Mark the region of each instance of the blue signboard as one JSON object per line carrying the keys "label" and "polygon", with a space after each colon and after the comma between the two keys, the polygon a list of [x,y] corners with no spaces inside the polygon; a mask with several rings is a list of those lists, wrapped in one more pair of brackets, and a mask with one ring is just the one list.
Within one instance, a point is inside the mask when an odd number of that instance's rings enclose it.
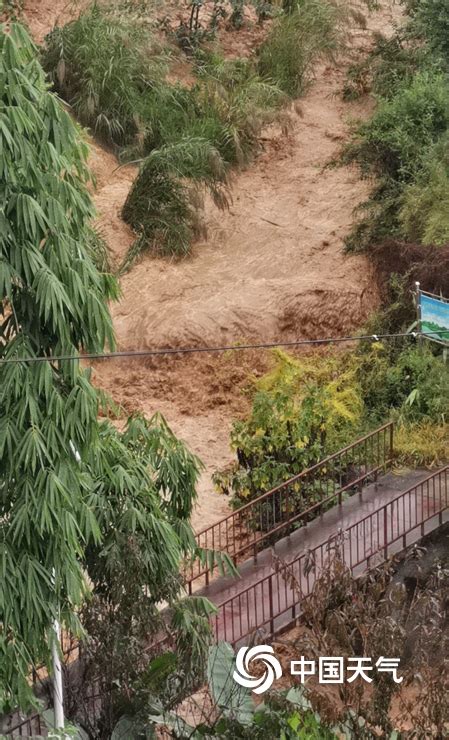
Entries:
{"label": "blue signboard", "polygon": [[428,338],[440,342],[449,343],[449,303],[434,297],[426,295],[420,292],[420,328],[421,332],[428,335]]}

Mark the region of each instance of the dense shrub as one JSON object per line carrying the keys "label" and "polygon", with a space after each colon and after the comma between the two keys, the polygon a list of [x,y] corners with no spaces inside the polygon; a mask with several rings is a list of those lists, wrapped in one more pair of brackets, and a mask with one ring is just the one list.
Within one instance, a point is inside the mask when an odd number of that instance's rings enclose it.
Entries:
{"label": "dense shrub", "polygon": [[352,141],[346,147],[342,155],[343,163],[358,163],[363,176],[380,178],[369,201],[364,204],[365,217],[357,226],[348,241],[348,247],[354,249],[365,248],[388,237],[403,236],[400,219],[400,211],[405,188],[417,180],[434,150],[434,146],[449,128],[449,87],[446,77],[438,71],[426,70],[415,75],[410,84],[406,83],[399,88],[394,98],[381,100],[371,120],[359,126]]}
{"label": "dense shrub", "polygon": [[287,97],[280,89],[259,77],[252,62],[245,60],[224,61],[220,56],[198,52],[196,56],[197,81],[190,89],[164,80],[164,61],[147,25],[134,18],[93,6],[63,28],[57,28],[47,37],[43,55],[43,62],[58,92],[72,105],[77,116],[106,142],[116,146],[124,159],[143,159],[141,169],[124,207],[123,217],[135,230],[137,239],[123,266],[128,266],[143,247],[165,254],[182,255],[189,251],[191,240],[205,233],[200,208],[202,191],[208,188],[218,206],[226,205],[225,183],[229,164],[244,164],[258,148],[261,128],[275,119]]}
{"label": "dense shrub", "polygon": [[367,249],[386,240],[409,240],[415,243],[445,245],[449,240],[448,196],[449,174],[447,156],[449,120],[448,116],[449,82],[447,76],[449,53],[449,6],[445,0],[403,0],[408,15],[401,29],[390,40],[380,36],[365,59],[352,66],[344,91],[345,97],[353,97],[371,90],[378,96],[378,107],[370,121],[359,126],[354,139],[343,153],[342,161],[358,163],[364,176],[378,178],[368,201],[361,206],[362,215],[347,240],[348,249]]}
{"label": "dense shrub", "polygon": [[348,17],[346,9],[326,0],[301,0],[292,11],[279,17],[275,22],[269,36],[260,48],[258,68],[261,75],[271,78],[283,90],[292,97],[297,97],[303,94],[312,78],[314,64],[321,58],[331,59],[341,51],[344,45],[344,30]]}
{"label": "dense shrub", "polygon": [[409,11],[412,17],[411,27],[416,34],[424,39],[428,44],[432,52],[443,60],[444,64],[448,65],[449,61],[449,6],[446,0],[409,0],[408,5]]}
{"label": "dense shrub", "polygon": [[180,256],[188,252],[192,239],[201,235],[204,230],[199,213],[198,200],[206,189],[211,193],[217,205],[223,209],[227,204],[225,187],[227,179],[226,167],[218,151],[206,139],[183,139],[176,144],[166,146],[152,152],[145,160],[126,200],[123,210],[123,216],[126,222],[133,226],[139,237],[126,258],[122,268],[128,267],[137,254],[146,246],[161,254],[174,254]]}
{"label": "dense shrub", "polygon": [[226,60],[219,56],[211,56],[205,58],[198,68],[199,83],[192,91],[197,109],[197,120],[192,124],[200,129],[220,152],[226,161],[233,164],[244,164],[259,147],[259,136],[264,126],[280,118],[281,122],[287,122],[286,117],[279,117],[279,108],[289,100],[279,86],[258,75],[251,61],[242,59]]}
{"label": "dense shrub", "polygon": [[433,244],[441,246],[449,243],[449,131],[444,136],[431,151],[415,181],[406,188],[403,195],[399,219],[404,237],[412,242],[419,242],[425,245]]}
{"label": "dense shrub", "polygon": [[141,100],[141,136],[139,146],[135,148],[140,156],[146,156],[154,150],[169,144],[177,144],[181,139],[198,138],[208,141],[229,164],[241,164],[247,161],[258,147],[258,139],[262,127],[275,119],[282,104],[286,102],[286,97],[279,88],[263,80],[256,74],[253,64],[247,60],[225,60],[220,56],[198,52],[196,66],[197,82],[190,88],[164,82],[156,85]]}
{"label": "dense shrub", "polygon": [[382,100],[371,120],[363,124],[359,127],[353,140],[346,149],[344,157],[347,162],[356,162],[360,165],[362,173],[367,176],[384,176],[399,183],[408,182],[414,177],[422,165],[423,160],[429,149],[447,129],[449,125],[449,106],[448,85],[446,77],[438,72],[425,71],[415,75],[410,85],[403,85],[392,100]]}
{"label": "dense shrub", "polygon": [[391,37],[386,37],[379,33],[375,35],[373,48],[359,60],[349,66],[343,91],[343,98],[347,100],[354,100],[369,92],[387,99],[394,97],[398,89],[405,84],[411,82],[417,71],[430,63],[428,49],[404,31],[399,31]]}
{"label": "dense shrub", "polygon": [[233,496],[232,503],[237,507],[317,462],[328,452],[334,451],[348,436],[354,434],[362,414],[362,405],[360,389],[350,362],[346,364],[339,359],[330,357],[318,364],[315,359],[299,361],[281,352],[276,352],[277,361],[274,370],[256,383],[252,410],[248,419],[234,423],[231,435],[231,445],[236,452],[237,462],[214,476],[214,481],[218,489]]}
{"label": "dense shrub", "polygon": [[112,14],[94,4],[75,20],[62,27],[57,27],[47,36],[42,53],[42,63],[57,91],[72,107],[78,119],[84,124],[92,128],[94,133],[109,144],[124,145],[134,141],[141,125],[140,114],[143,96],[160,80],[164,70],[159,48],[148,28],[131,20],[127,21],[125,16]]}
{"label": "dense shrub", "polygon": [[401,421],[415,422],[419,421],[442,422],[449,418],[449,368],[441,357],[434,354],[428,346],[409,346],[397,352],[380,343],[372,345],[371,350],[360,353],[359,377],[367,413],[381,420],[393,412]]}
{"label": "dense shrub", "polygon": [[279,89],[258,77],[250,63],[243,60],[225,61],[219,57],[203,58],[198,70],[199,80],[189,91],[177,86],[161,85],[144,104],[145,133],[142,148],[145,158],[123,210],[123,217],[140,234],[124,266],[128,266],[137,254],[146,248],[159,253],[182,255],[188,252],[193,239],[205,233],[199,208],[202,191],[209,190],[218,206],[224,208],[227,204],[225,188],[230,164],[244,164],[257,148],[262,127],[276,118],[285,97]]}

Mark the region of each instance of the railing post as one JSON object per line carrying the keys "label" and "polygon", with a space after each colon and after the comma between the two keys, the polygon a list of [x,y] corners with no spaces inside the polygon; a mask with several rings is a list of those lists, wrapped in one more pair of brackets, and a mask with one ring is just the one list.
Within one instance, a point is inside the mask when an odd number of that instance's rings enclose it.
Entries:
{"label": "railing post", "polygon": [[390,437],[389,444],[390,448],[389,453],[389,458],[391,462],[393,460],[394,448],[394,424],[392,423],[391,422],[389,436]]}
{"label": "railing post", "polygon": [[270,625],[270,636],[274,635],[274,629],[273,606],[273,589],[272,580],[273,576],[270,576],[268,583],[269,595],[269,603]]}
{"label": "railing post", "polygon": [[387,559],[388,555],[388,545],[387,540],[388,536],[387,527],[387,506],[385,506],[384,509],[384,558]]}

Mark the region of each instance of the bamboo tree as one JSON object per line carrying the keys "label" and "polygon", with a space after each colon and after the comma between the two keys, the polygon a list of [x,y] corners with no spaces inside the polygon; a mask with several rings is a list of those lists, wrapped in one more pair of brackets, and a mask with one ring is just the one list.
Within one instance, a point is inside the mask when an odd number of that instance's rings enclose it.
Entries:
{"label": "bamboo tree", "polygon": [[[99,398],[80,362],[57,357],[113,347],[114,339],[107,301],[117,296],[117,283],[108,275],[99,273],[87,251],[93,207],[87,186],[86,148],[74,123],[49,89],[27,32],[14,23],[10,30],[0,28],[0,567],[0,712],[18,703],[24,707],[32,697],[27,679],[31,666],[50,659],[53,621],[59,613],[66,629],[78,629],[76,618],[88,591],[112,604],[111,614],[119,614],[123,601],[129,608],[137,594],[141,611],[154,616],[161,599],[174,605],[180,594],[179,564],[182,557],[196,549],[189,521],[200,463],[184,449],[159,418],[151,424],[135,418],[120,435],[108,421],[98,422]],[[27,358],[46,357],[46,362],[29,362]],[[127,578],[127,564],[131,563],[133,579]]]}
{"label": "bamboo tree", "polygon": [[[22,26],[13,24],[10,34],[2,27],[0,39],[0,267],[0,358],[18,361],[0,366],[0,708],[12,700],[23,702],[28,691],[26,679],[30,664],[48,657],[48,631],[60,608],[66,620],[85,590],[81,561],[86,542],[101,538],[98,523],[90,505],[92,484],[88,471],[76,461],[74,451],[78,451],[82,462],[98,442],[97,395],[78,362],[52,360],[54,356],[75,354],[82,348],[95,352],[113,343],[112,325],[105,300],[116,296],[117,288],[112,278],[98,273],[85,249],[93,208],[87,189],[86,147],[81,142],[74,124],[48,89],[32,43]],[[35,363],[21,362],[20,358],[46,356],[50,362]]]}

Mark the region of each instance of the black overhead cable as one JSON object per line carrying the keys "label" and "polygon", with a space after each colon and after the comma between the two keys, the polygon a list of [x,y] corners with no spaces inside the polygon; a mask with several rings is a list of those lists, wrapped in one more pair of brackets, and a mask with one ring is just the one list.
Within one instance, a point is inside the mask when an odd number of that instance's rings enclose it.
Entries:
{"label": "black overhead cable", "polygon": [[75,355],[68,355],[16,357],[0,358],[0,364],[76,361],[101,359],[105,360],[125,358],[153,357],[158,356],[195,354],[204,353],[218,353],[232,351],[272,349],[277,347],[288,348],[365,341],[375,341],[388,340],[396,338],[413,338],[434,336],[439,337],[440,332],[402,332],[404,333],[381,334],[297,340],[288,342],[284,341],[266,343],[203,347],[190,347],[131,350],[97,353],[86,353]]}

